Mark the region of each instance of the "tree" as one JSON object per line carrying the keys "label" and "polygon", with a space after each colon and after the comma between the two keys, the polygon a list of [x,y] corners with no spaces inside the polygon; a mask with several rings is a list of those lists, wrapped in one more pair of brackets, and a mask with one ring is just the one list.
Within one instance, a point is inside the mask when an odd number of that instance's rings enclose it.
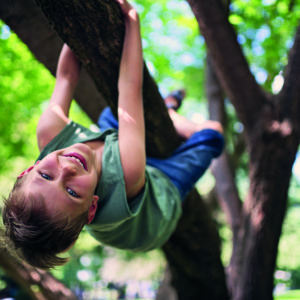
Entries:
{"label": "tree", "polygon": [[[236,189],[234,171],[228,161],[228,153],[224,154],[215,167],[216,189],[221,206],[225,208],[233,234],[233,255],[227,271],[227,280],[231,298],[236,300],[259,299],[272,299],[273,281],[273,272],[275,267],[278,243],[286,210],[292,165],[299,145],[299,63],[300,31],[295,34],[294,45],[291,49],[284,77],[284,86],[276,96],[265,92],[252,75],[247,61],[237,40],[236,34],[228,19],[227,13],[218,0],[188,0],[197,20],[201,33],[204,36],[213,68],[209,74],[211,79],[208,92],[214,118],[224,118],[223,90],[229,98],[244,128],[244,135],[249,157],[249,175],[250,185],[247,198],[242,202]],[[85,1],[83,6],[79,1],[61,1],[39,0],[37,2],[58,33],[75,51],[92,77],[103,97],[112,108],[116,110],[118,66],[124,30],[120,12],[113,1]],[[207,208],[194,190],[193,190],[184,208],[184,213],[174,234],[163,248],[169,263],[175,287],[180,299],[227,299],[224,276],[219,255],[219,238]],[[165,155],[175,147],[178,141],[167,115],[156,85],[145,68],[145,82],[144,91],[147,137],[147,150],[152,154]],[[2,9],[5,5],[0,3],[0,17],[16,32],[22,32],[16,23],[3,16]],[[31,49],[37,56],[45,50]],[[103,74],[96,66],[102,65]],[[27,2],[26,11],[31,6]],[[84,100],[81,107],[85,107]],[[29,45],[34,42],[25,42]],[[80,97],[75,98],[80,102]],[[21,1],[15,1],[20,5]]]}
{"label": "tree", "polygon": [[204,1],[189,1],[198,21],[201,32],[204,36],[218,77],[235,108],[238,115],[245,128],[245,134],[249,155],[249,166],[250,188],[242,208],[236,216],[235,204],[238,208],[240,203],[234,203],[233,200],[239,201],[237,197],[231,197],[229,202],[225,199],[230,218],[236,217],[240,218],[240,225],[237,231],[233,231],[236,239],[235,252],[230,265],[229,273],[230,287],[235,299],[272,299],[273,279],[278,243],[286,210],[288,190],[292,167],[299,144],[299,99],[300,91],[298,87],[300,78],[299,59],[299,29],[295,36],[294,44],[291,49],[284,77],[284,83],[283,87],[278,95],[267,94],[256,82],[251,72],[240,47],[235,33],[228,21],[221,5],[216,1],[209,4]]}

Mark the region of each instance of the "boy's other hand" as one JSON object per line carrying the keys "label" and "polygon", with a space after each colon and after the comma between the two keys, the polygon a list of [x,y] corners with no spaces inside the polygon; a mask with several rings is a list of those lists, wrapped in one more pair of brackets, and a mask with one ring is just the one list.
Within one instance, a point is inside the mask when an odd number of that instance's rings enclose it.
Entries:
{"label": "boy's other hand", "polygon": [[134,7],[128,2],[126,1],[128,0],[115,0],[119,3],[123,13],[124,17],[128,16],[130,17],[134,17],[138,14],[137,13]]}

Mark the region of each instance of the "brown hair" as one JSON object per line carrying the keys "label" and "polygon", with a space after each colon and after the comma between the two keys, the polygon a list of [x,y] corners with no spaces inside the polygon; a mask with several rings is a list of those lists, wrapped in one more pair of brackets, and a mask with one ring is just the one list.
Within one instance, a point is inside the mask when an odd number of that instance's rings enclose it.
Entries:
{"label": "brown hair", "polygon": [[68,258],[58,256],[58,254],[63,252],[69,248],[77,239],[83,227],[87,223],[88,217],[88,210],[71,221],[67,214],[59,213],[52,215],[46,210],[45,201],[42,195],[31,193],[24,195],[22,191],[22,186],[23,178],[17,180],[12,190],[7,199],[4,199],[3,218],[3,222],[6,228],[6,235],[8,242],[16,252],[18,256],[31,265],[42,269],[46,269],[65,264],[68,260]]}

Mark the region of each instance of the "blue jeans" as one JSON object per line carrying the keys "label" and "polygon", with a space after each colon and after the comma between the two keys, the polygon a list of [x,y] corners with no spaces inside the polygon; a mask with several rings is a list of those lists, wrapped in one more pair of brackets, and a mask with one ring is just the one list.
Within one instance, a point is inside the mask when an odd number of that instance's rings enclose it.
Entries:
{"label": "blue jeans", "polygon": [[[167,176],[178,189],[183,201],[187,193],[188,193],[208,168],[213,158],[214,158],[220,155],[224,146],[224,140],[222,135],[217,131],[210,129],[205,129],[195,133],[178,147],[169,157],[162,159],[151,157],[147,157],[146,162],[147,165],[157,168]],[[112,128],[118,129],[118,123],[108,106],[102,112],[98,120],[98,124],[101,130]]]}

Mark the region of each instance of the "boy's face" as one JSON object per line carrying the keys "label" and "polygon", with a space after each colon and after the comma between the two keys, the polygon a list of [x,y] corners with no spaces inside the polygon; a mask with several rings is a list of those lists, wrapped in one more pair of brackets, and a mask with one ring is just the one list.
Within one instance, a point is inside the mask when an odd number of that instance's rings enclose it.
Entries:
{"label": "boy's face", "polygon": [[21,177],[25,175],[23,186],[24,193],[32,192],[41,194],[46,199],[45,203],[48,210],[55,212],[59,211],[68,214],[72,218],[76,217],[89,209],[89,222],[91,222],[96,211],[98,198],[94,193],[97,184],[101,166],[101,161],[99,162],[95,153],[90,147],[84,144],[76,144],[69,147],[51,153],[41,160],[37,162],[34,166],[29,168],[20,175]]}

